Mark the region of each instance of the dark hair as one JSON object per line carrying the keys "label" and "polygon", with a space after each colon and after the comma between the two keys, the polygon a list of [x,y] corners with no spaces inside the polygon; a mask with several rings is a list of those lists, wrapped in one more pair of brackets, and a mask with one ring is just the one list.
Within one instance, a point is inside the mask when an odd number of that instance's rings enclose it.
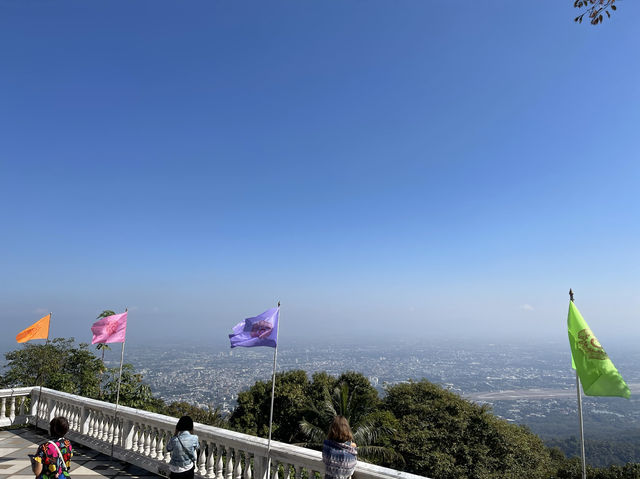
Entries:
{"label": "dark hair", "polygon": [[333,421],[329,429],[328,435],[328,439],[338,442],[345,442],[353,440],[353,435],[351,429],[347,420],[344,416],[336,416]]}
{"label": "dark hair", "polygon": [[54,418],[50,421],[50,435],[56,438],[60,438],[65,436],[69,430],[69,424],[67,419],[63,416],[59,416]]}
{"label": "dark hair", "polygon": [[176,426],[176,431],[180,432],[181,431],[192,431],[193,429],[193,421],[191,417],[187,415],[185,415],[180,418]]}

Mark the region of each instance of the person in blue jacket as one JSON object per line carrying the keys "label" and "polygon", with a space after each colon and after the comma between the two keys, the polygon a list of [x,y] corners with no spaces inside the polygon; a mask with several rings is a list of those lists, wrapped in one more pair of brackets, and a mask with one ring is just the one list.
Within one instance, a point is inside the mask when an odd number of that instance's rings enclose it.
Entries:
{"label": "person in blue jacket", "polygon": [[197,458],[197,451],[199,448],[199,441],[198,436],[193,434],[193,421],[191,417],[187,416],[183,416],[179,420],[176,426],[175,434],[171,438],[167,444],[166,448],[171,454],[169,465],[171,479],[193,479],[194,475]]}

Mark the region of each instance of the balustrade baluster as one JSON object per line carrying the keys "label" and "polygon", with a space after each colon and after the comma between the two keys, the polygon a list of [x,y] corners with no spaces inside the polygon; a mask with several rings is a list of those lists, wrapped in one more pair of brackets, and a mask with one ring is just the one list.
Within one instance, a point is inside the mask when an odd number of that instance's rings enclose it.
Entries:
{"label": "balustrade baluster", "polygon": [[25,408],[27,396],[24,396],[20,398],[20,404],[19,413],[21,416],[25,414]]}
{"label": "balustrade baluster", "polygon": [[107,435],[107,439],[110,445],[112,440],[114,440],[113,435],[115,434],[115,430],[114,430],[116,426],[115,423],[115,418],[111,416],[109,416],[107,420],[108,422],[107,430],[108,434]]}
{"label": "balustrade baluster", "polygon": [[278,461],[272,460],[271,462],[270,473],[269,477],[272,479],[278,479],[279,463]]}
{"label": "balustrade baluster", "polygon": [[224,449],[223,448],[220,444],[216,444],[216,451],[217,455],[216,460],[216,465],[215,467],[216,471],[215,475],[215,479],[223,479],[223,453]]}
{"label": "balustrade baluster", "polygon": [[6,418],[6,398],[4,397],[1,398],[0,415],[0,419],[2,419]]}
{"label": "balustrade baluster", "polygon": [[144,426],[143,432],[144,442],[144,449],[143,453],[145,456],[149,456],[150,450],[150,432],[148,427]]}
{"label": "balustrade baluster", "polygon": [[73,417],[74,415],[74,422],[73,429],[79,432],[81,432],[80,421],[81,408],[79,407],[75,407]]}
{"label": "balustrade baluster", "polygon": [[98,425],[99,415],[98,411],[92,411],[92,436],[90,437],[97,438],[98,434]]}
{"label": "balustrade baluster", "polygon": [[233,473],[233,467],[234,463],[233,454],[234,449],[230,447],[226,447],[226,457],[225,478],[228,479],[232,479]]}
{"label": "balustrade baluster", "polygon": [[157,442],[157,429],[153,428],[150,428],[150,436],[151,434],[150,446],[149,457],[155,460],[157,452],[156,450]]}
{"label": "balustrade baluster", "polygon": [[164,440],[165,432],[161,429],[157,429],[156,431],[157,435],[156,450],[156,456],[155,456],[158,460],[163,461],[164,459]]}
{"label": "balustrade baluster", "polygon": [[108,418],[105,414],[101,414],[101,423],[100,421],[101,427],[101,436],[100,440],[107,441],[108,437]]}
{"label": "balustrade baluster", "polygon": [[75,420],[76,412],[76,407],[74,406],[69,406],[68,409],[68,416],[66,416],[69,423],[69,427],[72,432],[76,429],[76,418]]}
{"label": "balustrade baluster", "polygon": [[234,452],[235,467],[234,470],[233,479],[242,479],[242,462],[241,451],[236,448],[235,447]]}
{"label": "balustrade baluster", "polygon": [[252,473],[252,467],[251,463],[252,455],[247,451],[245,451],[244,454],[245,463],[244,466],[244,479],[251,479],[253,474]]}
{"label": "balustrade baluster", "polygon": [[96,439],[100,439],[100,424],[101,414],[99,411],[95,411],[94,414],[94,428],[93,437]]}
{"label": "balustrade baluster", "polygon": [[138,445],[138,451],[140,454],[144,454],[145,442],[145,427],[144,425],[139,423],[138,426],[138,440],[139,438]]}
{"label": "balustrade baluster", "polygon": [[206,466],[206,472],[205,477],[210,478],[215,478],[214,463],[215,465],[215,444],[210,441],[206,441],[205,445],[201,446],[207,451]]}
{"label": "balustrade baluster", "polygon": [[197,458],[196,459],[195,470],[196,474],[199,474],[203,476],[206,474],[206,454],[205,445],[201,443],[200,452],[196,451]]}
{"label": "balustrade baluster", "polygon": [[96,437],[99,441],[103,439],[103,416],[101,412],[99,412],[97,416],[96,425]]}
{"label": "balustrade baluster", "polygon": [[113,434],[113,444],[117,446],[120,446],[121,440],[121,433],[122,431],[121,422],[118,418],[114,418],[113,423],[114,423]]}
{"label": "balustrade baluster", "polygon": [[89,437],[93,437],[94,427],[94,415],[93,411],[89,410],[88,409],[87,416],[87,434]]}
{"label": "balustrade baluster", "polygon": [[115,439],[114,440],[115,430],[115,418],[110,415],[106,417],[107,423],[106,439],[110,445]]}
{"label": "balustrade baluster", "polygon": [[10,411],[9,416],[11,420],[14,420],[16,415],[15,412],[16,411],[15,404],[16,399],[15,396],[11,398],[10,403]]}
{"label": "balustrade baluster", "polygon": [[133,431],[132,436],[132,451],[137,452],[138,452],[138,424],[134,423],[132,427]]}
{"label": "balustrade baluster", "polygon": [[291,464],[283,464],[283,479],[290,479],[291,471]]}
{"label": "balustrade baluster", "polygon": [[95,411],[90,411],[89,424],[89,430],[88,435],[93,438],[97,437],[96,436],[96,420],[97,416]]}
{"label": "balustrade baluster", "polygon": [[[302,466],[296,465],[295,468],[295,479],[301,479],[303,468]],[[311,477],[308,479],[312,479]]]}
{"label": "balustrade baluster", "polygon": [[165,462],[168,463],[170,462],[171,454],[166,448],[166,446],[171,438],[173,433],[169,430],[165,430],[167,431],[164,431],[165,443],[164,450],[163,448],[164,458]]}

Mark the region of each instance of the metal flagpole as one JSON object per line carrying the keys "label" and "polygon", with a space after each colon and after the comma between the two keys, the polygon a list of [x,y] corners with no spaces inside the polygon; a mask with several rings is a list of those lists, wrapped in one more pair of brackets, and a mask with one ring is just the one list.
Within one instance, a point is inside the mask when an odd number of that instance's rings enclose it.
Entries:
{"label": "metal flagpole", "polygon": [[275,381],[276,373],[277,349],[279,330],[279,323],[280,317],[279,313],[280,303],[278,300],[278,326],[276,332],[276,345],[274,351],[274,358],[272,380],[271,404],[270,407],[269,434],[268,438],[267,459],[267,479],[270,479],[271,467],[271,460],[270,455],[272,432],[272,425],[274,402]]}
{"label": "metal flagpole", "polygon": [[582,406],[580,387],[580,379],[576,370],[576,383],[577,389],[578,409],[580,432],[581,455],[582,463],[582,479],[586,479],[586,459],[584,441],[583,421]]}
{"label": "metal flagpole", "polygon": [[[577,398],[579,421],[580,439],[581,451],[582,473],[582,479],[586,479],[586,458],[584,442],[584,433],[583,422],[582,405],[580,385],[580,381],[577,369],[576,370],[576,378]],[[574,302],[574,294],[571,288],[569,292],[571,302]]]}
{"label": "metal flagpole", "polygon": [[[38,403],[36,419],[36,426],[37,428],[40,418],[41,407],[42,399],[42,390],[44,379],[44,374],[42,370],[42,360],[40,363],[40,375],[41,373],[39,392],[38,399]],[[49,341],[50,327],[52,312],[49,312],[49,320],[48,327],[47,336],[45,344],[45,348],[43,356],[47,355],[46,354],[46,347]],[[45,429],[46,427],[46,420],[45,422]]]}
{"label": "metal flagpole", "polygon": [[[123,367],[124,351],[126,339],[126,335],[122,343],[121,354],[121,359],[120,364],[118,381],[117,390],[116,403],[114,413],[114,423],[113,425],[114,429],[111,444],[111,457],[113,460],[114,443],[116,434],[115,433],[116,424],[117,418],[117,414],[119,402],[119,396],[120,392],[122,371]],[[127,308],[125,308],[125,312],[129,312]]]}

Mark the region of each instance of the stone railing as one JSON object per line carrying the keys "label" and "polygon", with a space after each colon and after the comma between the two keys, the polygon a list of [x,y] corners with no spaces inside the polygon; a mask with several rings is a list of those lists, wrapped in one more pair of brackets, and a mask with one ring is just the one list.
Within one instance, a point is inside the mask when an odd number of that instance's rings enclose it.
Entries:
{"label": "stone railing", "polygon": [[[167,475],[170,456],[165,447],[168,440],[173,434],[177,420],[171,417],[122,406],[117,408],[113,404],[43,388],[40,399],[40,388],[23,388],[14,390],[0,390],[2,400],[30,395],[32,400],[29,415],[24,417],[32,424],[47,430],[51,418],[61,415],[68,419],[70,426],[69,438],[73,441],[158,474]],[[193,430],[199,437],[201,446],[196,465],[196,475],[203,478],[222,479],[302,479],[323,478],[324,468],[320,452],[272,440],[270,454],[267,458],[267,440],[257,437],[196,423]],[[359,461],[354,475],[354,479],[424,479],[423,477],[365,463]],[[18,424],[18,415],[12,424]]]}
{"label": "stone railing", "polygon": [[0,427],[4,427],[16,424],[23,424],[27,422],[26,408],[25,408],[28,396],[30,395],[33,388],[16,388],[14,389],[8,389],[0,390]]}

